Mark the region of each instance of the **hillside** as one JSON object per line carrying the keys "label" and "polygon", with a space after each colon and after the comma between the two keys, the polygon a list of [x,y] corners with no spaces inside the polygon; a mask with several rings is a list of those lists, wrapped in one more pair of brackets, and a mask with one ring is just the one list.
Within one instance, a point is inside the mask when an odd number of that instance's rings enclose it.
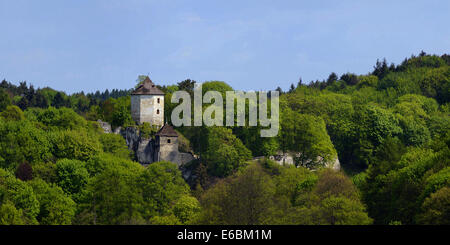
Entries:
{"label": "hillside", "polygon": [[[332,73],[326,81],[299,82],[287,91],[277,88],[280,93],[280,131],[276,138],[260,138],[261,127],[180,127],[176,130],[183,135],[183,147],[200,156],[199,160],[190,163],[188,167],[195,177],[188,184],[174,163],[160,162],[144,167],[138,163],[120,135],[104,133],[96,121],[100,119],[111,124],[113,128],[135,126],[130,109],[130,90],[119,90],[108,88],[105,92],[68,94],[48,88],[37,89],[23,81],[17,86],[5,80],[0,85],[0,224],[450,224],[450,150],[450,55],[429,55],[422,53],[404,60],[400,65],[388,64],[385,60],[376,62],[373,70],[364,75],[349,73],[339,75]],[[170,103],[171,94],[179,89],[192,93],[195,82],[189,79],[173,85],[159,87],[165,94],[164,115],[168,120],[175,105]],[[295,166],[282,166],[266,159],[251,161],[254,157],[271,156],[279,152],[301,153],[304,159],[296,159]],[[222,81],[203,82],[203,90],[224,92],[234,89]],[[330,160],[338,158],[343,170],[339,172],[324,168],[322,162],[304,161],[319,158]]]}

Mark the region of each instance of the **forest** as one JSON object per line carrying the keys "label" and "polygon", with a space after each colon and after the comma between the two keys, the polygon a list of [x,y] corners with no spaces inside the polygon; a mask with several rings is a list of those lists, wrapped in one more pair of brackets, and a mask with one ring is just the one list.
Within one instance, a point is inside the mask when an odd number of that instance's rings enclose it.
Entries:
{"label": "forest", "polygon": [[[156,131],[147,124],[138,125],[131,119],[130,94],[144,76],[130,82],[130,90],[107,89],[103,92],[67,94],[48,87],[36,88],[24,81],[16,85],[4,79],[0,84],[0,224],[5,225],[210,225],[260,225],[264,224],[319,225],[450,225],[450,55],[430,55],[422,51],[419,55],[413,55],[397,65],[388,63],[385,59],[376,61],[373,70],[364,75],[331,73],[326,80],[306,83],[300,79],[285,92],[275,84],[273,88],[280,92],[280,129],[277,137],[260,138],[261,126],[225,127],[176,127],[180,137],[180,150],[198,155],[198,159],[186,165],[196,177],[185,181],[181,170],[172,162],[158,162],[145,166],[140,165],[120,134],[104,133],[97,120],[108,122],[114,128],[139,127],[141,134],[152,137]],[[159,87],[165,94],[165,118],[170,124],[170,115],[176,104],[169,103],[174,91],[185,90],[192,95],[196,81],[188,79],[173,84]],[[281,165],[268,158],[279,152],[302,153],[293,165]],[[202,83],[203,91],[234,91],[231,86],[221,81],[207,81]],[[324,162],[339,159],[341,170],[337,171],[325,167]]]}

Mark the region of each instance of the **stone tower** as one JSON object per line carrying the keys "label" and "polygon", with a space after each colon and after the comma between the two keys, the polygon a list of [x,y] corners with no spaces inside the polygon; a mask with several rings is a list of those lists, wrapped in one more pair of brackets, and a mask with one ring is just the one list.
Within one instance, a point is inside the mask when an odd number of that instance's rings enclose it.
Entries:
{"label": "stone tower", "polygon": [[168,161],[177,163],[179,162],[178,139],[178,135],[171,125],[165,124],[156,134],[155,140],[156,152],[155,161]]}
{"label": "stone tower", "polygon": [[132,119],[139,124],[146,122],[150,123],[150,125],[156,125],[160,127],[164,126],[164,93],[153,84],[149,77],[146,77],[143,83],[135,90],[131,94],[131,109]]}

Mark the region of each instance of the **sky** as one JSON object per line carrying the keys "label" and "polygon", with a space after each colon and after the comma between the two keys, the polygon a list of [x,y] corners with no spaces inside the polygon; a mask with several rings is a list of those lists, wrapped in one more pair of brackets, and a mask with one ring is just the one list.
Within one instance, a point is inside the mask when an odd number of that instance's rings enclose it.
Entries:
{"label": "sky", "polygon": [[0,80],[5,79],[15,84],[25,80],[37,87],[49,87],[69,93],[82,91],[89,92],[133,88],[139,74],[148,75],[158,85],[171,85],[189,78],[200,82],[216,80],[224,81],[237,90],[273,90],[278,86],[286,90],[301,77],[304,83],[314,80],[326,79],[331,72],[366,74],[372,70],[377,59],[386,58],[388,62],[400,63],[404,59],[423,50],[428,53],[441,55],[450,51],[450,1],[413,1],[364,1],[330,0],[326,1],[206,0],[185,1],[179,0],[162,1],[142,0],[54,0],[0,0]]}

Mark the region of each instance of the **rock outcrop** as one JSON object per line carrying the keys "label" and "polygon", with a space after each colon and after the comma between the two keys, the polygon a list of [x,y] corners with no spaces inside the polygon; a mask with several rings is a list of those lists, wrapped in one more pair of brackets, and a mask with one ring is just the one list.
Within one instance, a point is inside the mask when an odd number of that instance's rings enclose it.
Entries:
{"label": "rock outcrop", "polygon": [[98,121],[97,119],[97,121],[102,129],[103,129],[104,133],[112,133],[112,128],[110,124],[99,119]]}
{"label": "rock outcrop", "polygon": [[128,127],[121,130],[120,134],[125,138],[128,148],[135,153],[136,160],[141,164],[146,165],[158,161],[168,161],[173,162],[180,166],[196,159],[194,155],[190,153],[183,153],[178,151],[178,143],[175,138],[171,140],[173,141],[169,141],[169,146],[166,141],[164,144],[153,138],[146,138],[141,136],[138,128],[134,127]]}
{"label": "rock outcrop", "polygon": [[[275,155],[268,158],[276,162],[281,165],[295,165],[296,161],[301,155],[301,153],[293,153],[279,152]],[[336,170],[340,170],[340,163],[338,158],[337,157],[332,161],[328,161],[323,163],[325,167],[330,168]],[[322,162],[323,158],[319,157],[315,160],[318,162]],[[311,162],[311,160],[310,160],[306,162]]]}

